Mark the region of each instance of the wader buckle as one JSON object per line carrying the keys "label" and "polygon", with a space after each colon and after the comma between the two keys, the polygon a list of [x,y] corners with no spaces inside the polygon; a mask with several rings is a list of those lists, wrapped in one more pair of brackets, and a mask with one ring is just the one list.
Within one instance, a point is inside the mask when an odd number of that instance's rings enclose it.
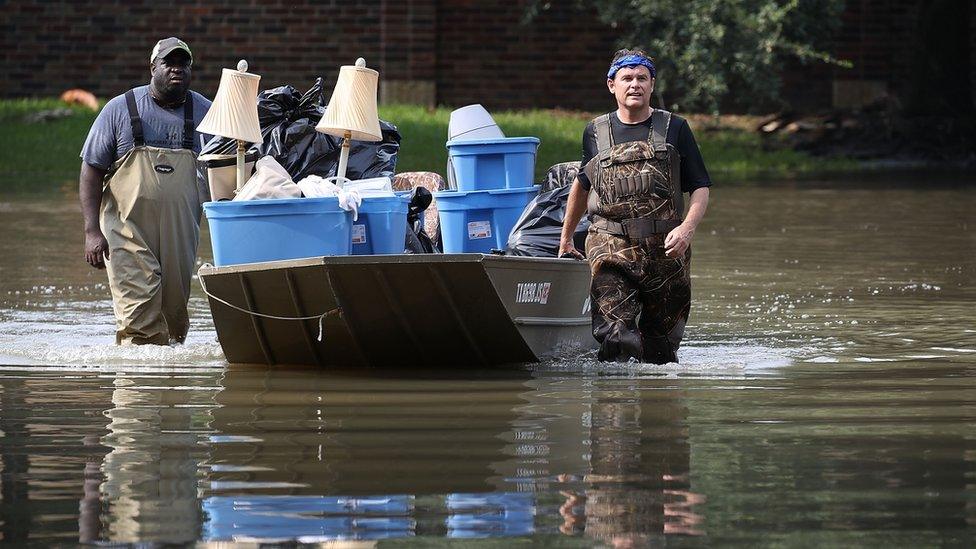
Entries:
{"label": "wader buckle", "polygon": [[681,220],[662,220],[656,219],[634,218],[626,219],[621,222],[615,222],[594,214],[592,224],[597,230],[618,236],[624,236],[629,238],[638,239],[646,238],[656,234],[668,233],[681,224]]}

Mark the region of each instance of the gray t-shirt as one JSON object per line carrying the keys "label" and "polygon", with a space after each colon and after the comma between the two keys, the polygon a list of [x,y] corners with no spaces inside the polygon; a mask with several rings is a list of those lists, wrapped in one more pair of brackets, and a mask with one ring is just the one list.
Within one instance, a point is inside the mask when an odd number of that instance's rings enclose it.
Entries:
{"label": "gray t-shirt", "polygon": [[[83,161],[90,165],[107,171],[114,162],[131,150],[134,145],[131,125],[124,94],[115,97],[108,102],[98,115],[88,135],[80,155]],[[166,109],[160,106],[150,97],[148,85],[133,89],[139,114],[142,121],[145,145],[163,148],[182,148],[184,125],[184,106],[180,105],[174,109]],[[196,92],[190,91],[193,102],[194,127],[198,126],[210,107],[211,101]],[[193,143],[193,150],[198,153],[211,136],[195,132]]]}

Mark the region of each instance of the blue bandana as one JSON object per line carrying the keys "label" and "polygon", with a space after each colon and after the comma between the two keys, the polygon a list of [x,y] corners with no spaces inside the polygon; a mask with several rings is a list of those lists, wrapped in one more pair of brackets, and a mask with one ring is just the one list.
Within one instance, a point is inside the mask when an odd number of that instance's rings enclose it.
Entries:
{"label": "blue bandana", "polygon": [[618,60],[610,66],[607,76],[608,79],[613,79],[618,70],[625,67],[630,67],[643,66],[647,67],[652,78],[656,78],[656,70],[652,61],[646,57],[641,55],[628,55]]}

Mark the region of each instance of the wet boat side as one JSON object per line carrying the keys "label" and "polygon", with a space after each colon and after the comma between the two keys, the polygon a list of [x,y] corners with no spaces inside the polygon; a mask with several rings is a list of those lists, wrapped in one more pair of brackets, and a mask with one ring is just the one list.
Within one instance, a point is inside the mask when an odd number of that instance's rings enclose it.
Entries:
{"label": "wet boat side", "polygon": [[590,276],[585,264],[565,260],[486,256],[478,254],[448,254],[442,255],[352,256],[326,257],[222,267],[202,267],[200,274],[208,292],[216,330],[227,360],[232,363],[301,364],[328,367],[408,366],[441,367],[480,367],[537,361],[566,346],[586,345],[590,330],[583,314]]}

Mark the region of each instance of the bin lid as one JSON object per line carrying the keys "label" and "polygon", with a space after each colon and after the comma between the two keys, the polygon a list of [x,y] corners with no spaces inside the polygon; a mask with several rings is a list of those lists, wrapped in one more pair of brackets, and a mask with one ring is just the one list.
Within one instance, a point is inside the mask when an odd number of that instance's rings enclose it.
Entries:
{"label": "bin lid", "polygon": [[448,197],[446,198],[456,197],[494,195],[523,194],[537,194],[541,187],[539,184],[527,187],[478,190],[466,191],[448,190],[440,191],[432,193],[435,198]]}
{"label": "bin lid", "polygon": [[202,205],[208,217],[233,217],[239,215],[260,215],[265,213],[274,214],[281,212],[305,213],[323,211],[342,211],[337,197],[327,197],[305,198],[295,197],[291,198],[257,199],[251,200],[228,200],[204,202]]}
{"label": "bin lid", "polygon": [[542,141],[536,137],[509,137],[505,138],[483,139],[454,139],[447,141],[446,147],[473,145],[473,146],[482,145],[515,144],[529,144],[527,143],[538,144]]}
{"label": "bin lid", "polygon": [[448,130],[448,139],[504,138],[505,136],[486,109],[481,104],[473,104],[451,111]]}

